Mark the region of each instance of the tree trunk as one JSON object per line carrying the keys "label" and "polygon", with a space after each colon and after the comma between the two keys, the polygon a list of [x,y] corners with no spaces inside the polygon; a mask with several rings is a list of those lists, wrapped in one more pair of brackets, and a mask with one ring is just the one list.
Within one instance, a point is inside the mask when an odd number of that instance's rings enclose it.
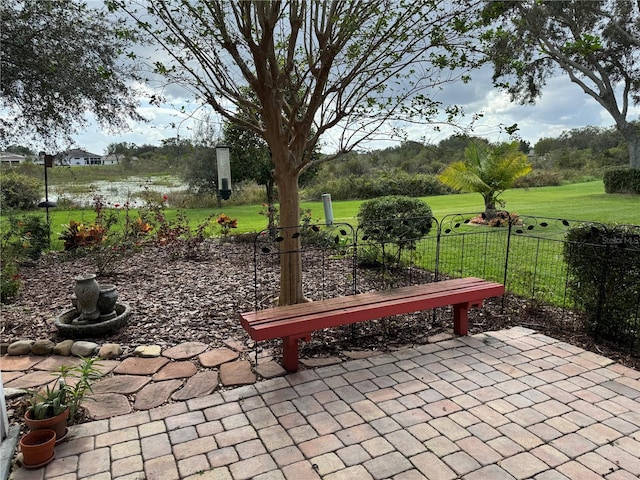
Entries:
{"label": "tree trunk", "polygon": [[268,220],[268,227],[269,231],[270,231],[277,227],[274,214],[275,212],[275,183],[273,179],[269,179],[265,184],[267,202],[268,210],[267,214]]}
{"label": "tree trunk", "polygon": [[615,116],[612,112],[612,115],[616,122],[617,129],[621,134],[626,142],[627,142],[629,155],[629,166],[636,169],[640,168],[640,127],[627,121],[622,115]]}
{"label": "tree trunk", "polygon": [[300,248],[299,227],[299,199],[298,176],[294,174],[276,176],[276,181],[279,193],[280,215],[280,226],[290,228],[282,228],[281,235],[284,239],[280,244],[280,286],[279,305],[289,305],[305,302],[302,281],[302,264]]}
{"label": "tree trunk", "polygon": [[640,135],[637,129],[634,125],[630,125],[629,128],[625,129],[622,133],[628,145],[629,157],[629,165],[633,168],[640,169]]}
{"label": "tree trunk", "polygon": [[483,195],[485,206],[485,215],[487,221],[492,219],[496,217],[497,213],[495,205],[495,198],[491,195]]}

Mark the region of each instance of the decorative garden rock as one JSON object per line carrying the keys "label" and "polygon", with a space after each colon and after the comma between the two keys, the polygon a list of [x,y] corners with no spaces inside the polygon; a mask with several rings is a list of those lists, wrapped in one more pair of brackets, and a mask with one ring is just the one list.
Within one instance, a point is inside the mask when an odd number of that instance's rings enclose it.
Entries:
{"label": "decorative garden rock", "polygon": [[53,354],[64,356],[71,356],[71,349],[74,343],[74,340],[68,339],[60,342],[56,344],[53,350]]}
{"label": "decorative garden rock", "polygon": [[7,353],[9,355],[27,355],[31,353],[31,348],[34,341],[32,340],[19,340],[12,343],[8,346]]}
{"label": "decorative garden rock", "polygon": [[102,345],[98,352],[98,357],[105,359],[113,359],[119,357],[122,353],[123,349],[119,344],[111,343]]}
{"label": "decorative garden rock", "polygon": [[48,355],[52,353],[55,346],[55,344],[52,340],[44,339],[42,340],[37,340],[32,344],[31,349],[31,354],[39,356],[43,356]]}
{"label": "decorative garden rock", "polygon": [[98,347],[97,343],[85,341],[76,341],[71,348],[71,354],[74,356],[83,357],[87,357],[92,356]]}
{"label": "decorative garden rock", "polygon": [[158,345],[142,345],[144,346],[139,346],[134,349],[133,355],[138,357],[149,358],[159,357],[161,353],[161,347]]}

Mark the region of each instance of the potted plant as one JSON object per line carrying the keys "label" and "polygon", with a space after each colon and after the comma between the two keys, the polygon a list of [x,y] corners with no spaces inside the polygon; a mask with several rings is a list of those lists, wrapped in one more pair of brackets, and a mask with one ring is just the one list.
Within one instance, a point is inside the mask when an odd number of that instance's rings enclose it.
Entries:
{"label": "potted plant", "polygon": [[53,388],[48,386],[42,391],[34,393],[31,399],[30,404],[24,416],[25,422],[31,430],[52,429],[57,433],[57,444],[64,440],[67,430],[67,424],[72,424],[79,420],[82,404],[88,394],[92,393],[92,382],[102,374],[98,369],[98,357],[92,358],[82,358],[79,364],[72,366],[61,366],[57,372],[57,385]]}
{"label": "potted plant", "polygon": [[70,411],[67,400],[66,389],[60,378],[57,388],[52,388],[48,386],[43,390],[33,394],[28,408],[24,416],[25,423],[31,431],[45,429],[49,429],[55,432],[57,441],[61,441],[65,437],[66,433],[67,422]]}
{"label": "potted plant", "polygon": [[99,369],[100,366],[98,357],[86,358],[81,358],[81,362],[73,366],[61,366],[59,369],[59,378],[64,384],[64,388],[66,392],[66,400],[70,408],[69,419],[70,424],[76,423],[80,418],[82,404],[88,395],[93,393],[92,385],[95,380],[102,376],[102,373]]}
{"label": "potted plant", "polygon": [[56,434],[53,430],[47,429],[33,430],[22,436],[19,443],[23,458],[23,466],[28,469],[33,469],[42,467],[52,461],[55,456],[54,448],[56,443]]}

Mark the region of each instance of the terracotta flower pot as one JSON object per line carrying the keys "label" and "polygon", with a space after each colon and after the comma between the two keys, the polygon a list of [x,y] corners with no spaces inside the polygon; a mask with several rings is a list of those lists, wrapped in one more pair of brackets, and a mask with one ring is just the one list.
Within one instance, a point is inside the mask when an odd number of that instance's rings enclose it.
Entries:
{"label": "terracotta flower pot", "polygon": [[56,434],[56,443],[63,441],[67,433],[67,422],[69,415],[69,407],[65,411],[56,416],[40,420],[34,419],[31,416],[32,412],[29,410],[25,413],[24,418],[26,424],[31,431],[35,431],[45,429],[53,430]]}
{"label": "terracotta flower pot", "polygon": [[20,440],[20,447],[23,457],[23,467],[30,469],[39,468],[51,462],[55,456],[54,450],[56,439],[56,435],[54,431],[49,429],[43,429],[27,432]]}

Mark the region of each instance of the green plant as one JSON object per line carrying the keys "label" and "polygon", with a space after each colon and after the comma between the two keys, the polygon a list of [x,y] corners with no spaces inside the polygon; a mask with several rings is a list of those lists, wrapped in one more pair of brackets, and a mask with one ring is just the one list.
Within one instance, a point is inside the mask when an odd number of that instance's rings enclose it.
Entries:
{"label": "green plant", "polygon": [[430,206],[419,199],[400,196],[388,196],[362,202],[357,218],[359,222],[360,238],[365,242],[369,242],[366,248],[360,249],[358,255],[359,261],[362,265],[389,264],[399,266],[401,263],[403,250],[414,250],[418,240],[428,234],[433,224],[433,215]]}
{"label": "green plant", "polygon": [[222,212],[216,219],[216,223],[220,226],[221,230],[221,234],[223,238],[226,238],[229,234],[231,230],[237,228],[237,219],[233,219]]}
{"label": "green plant", "polygon": [[[138,249],[147,238],[153,227],[140,217],[134,218],[128,201],[121,207],[118,203],[109,209],[101,196],[94,196],[93,207],[95,214],[95,222],[85,224],[70,220],[57,237],[64,242],[65,251],[72,251],[88,257],[96,267],[97,273],[101,275],[111,270],[121,260],[125,258]],[[124,211],[124,220],[122,221],[122,213]]]}
{"label": "green plant", "polygon": [[16,229],[23,241],[23,246],[26,245],[24,252],[27,257],[34,260],[39,258],[43,252],[49,248],[50,240],[50,228],[45,219],[42,215],[34,214],[29,215],[25,215],[17,222]]}
{"label": "green plant", "polygon": [[326,178],[320,175],[313,185],[304,189],[305,196],[311,198],[320,200],[322,193],[330,192],[334,201],[353,199],[369,199],[392,195],[404,195],[412,197],[438,195],[450,193],[450,189],[440,183],[435,175],[421,173],[410,174],[400,169],[389,171],[385,169],[374,169],[366,175],[351,174],[334,178]]}
{"label": "green plant", "polygon": [[279,225],[279,209],[277,205],[273,203],[263,203],[259,214],[267,217],[267,228],[271,236],[276,236],[276,231]]}
{"label": "green plant", "polygon": [[564,255],[570,280],[569,285],[571,294],[577,306],[585,312],[590,329],[594,337],[608,339],[616,342],[620,345],[629,346],[640,344],[640,329],[638,329],[638,298],[640,298],[640,228],[632,226],[618,225],[586,224],[568,230],[564,250]]}
{"label": "green plant", "polygon": [[313,245],[313,246],[325,248],[333,244],[332,240],[326,232],[324,231],[316,224],[320,222],[320,219],[313,219],[312,215],[312,211],[309,207],[308,209],[301,209],[300,214],[300,232],[302,245]]}
{"label": "green plant", "polygon": [[558,186],[562,184],[563,176],[560,172],[548,170],[534,169],[528,174],[516,179],[513,185],[514,188],[524,188],[548,186]]}
{"label": "green plant", "polygon": [[603,179],[606,193],[617,193],[640,194],[640,169],[628,167],[615,167],[605,171]]}
{"label": "green plant", "polygon": [[104,227],[98,223],[93,223],[86,225],[71,219],[68,224],[63,225],[63,231],[60,233],[58,238],[64,242],[64,249],[68,251],[81,247],[87,247],[100,244],[104,239],[106,231]]}
{"label": "green plant", "polygon": [[56,387],[52,388],[48,386],[42,391],[33,393],[28,409],[36,420],[51,418],[63,412],[69,407],[69,423],[72,423],[78,419],[81,407],[88,394],[92,393],[92,383],[101,376],[98,357],[82,357],[77,365],[69,366],[61,366],[56,373]]}
{"label": "green plant", "polygon": [[33,420],[42,420],[54,417],[62,413],[69,407],[66,396],[66,390],[60,381],[57,388],[52,388],[47,385],[45,389],[34,393],[30,402],[31,404],[28,409],[31,413]]}
{"label": "green plant", "polygon": [[155,233],[153,240],[156,245],[167,248],[172,258],[197,258],[201,251],[201,245],[206,237],[211,237],[214,222],[223,228],[238,228],[232,226],[236,221],[229,218],[228,222],[223,219],[223,224],[213,221],[222,217],[214,213],[210,213],[193,227],[190,219],[186,211],[181,209],[176,212],[174,217],[170,218],[167,214],[166,204],[168,197],[164,195],[159,199],[155,196],[149,196],[145,206],[138,211],[140,221],[144,228],[146,234],[153,229]]}
{"label": "green plant", "polygon": [[40,215],[19,215],[14,211],[10,209],[0,224],[0,300],[4,303],[16,297],[20,287],[19,265],[26,259],[34,260],[40,257],[42,251],[48,247],[49,237],[49,227]]}
{"label": "green plant", "polygon": [[98,357],[83,357],[78,365],[70,366],[61,366],[59,369],[59,381],[61,381],[61,386],[65,391],[65,398],[70,410],[70,424],[78,419],[81,407],[88,394],[93,393],[92,386],[93,382],[102,375],[98,367],[100,366]]}
{"label": "green plant", "polygon": [[17,262],[15,258],[4,258],[3,254],[0,276],[0,301],[3,303],[7,303],[14,299],[19,291],[21,285]]}
{"label": "green plant", "polygon": [[513,142],[490,149],[471,143],[465,150],[466,160],[450,164],[445,170],[440,173],[439,178],[442,183],[454,189],[465,192],[476,192],[481,194],[484,200],[485,214],[489,220],[496,215],[497,205],[504,208],[505,202],[499,198],[505,191],[512,187],[516,179],[525,175],[531,171],[531,166],[525,154],[519,150],[519,142]]}
{"label": "green plant", "polygon": [[40,198],[41,186],[41,182],[28,176],[15,173],[11,173],[3,176],[0,182],[0,197],[3,208],[14,208],[20,210],[29,210],[35,208]]}

